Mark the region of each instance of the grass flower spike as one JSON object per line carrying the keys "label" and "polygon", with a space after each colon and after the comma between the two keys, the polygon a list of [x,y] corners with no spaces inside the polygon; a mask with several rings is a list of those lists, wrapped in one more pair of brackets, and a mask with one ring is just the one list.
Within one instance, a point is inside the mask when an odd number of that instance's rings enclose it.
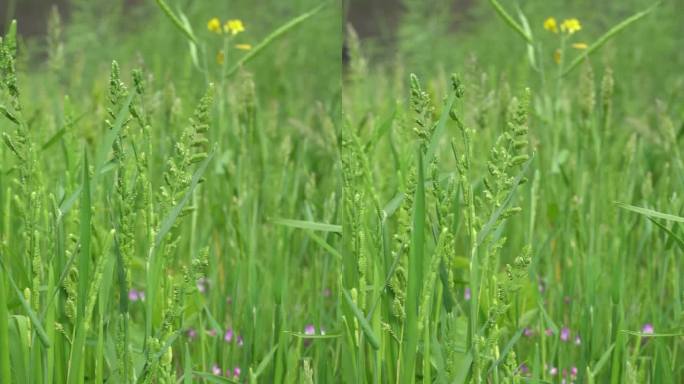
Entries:
{"label": "grass flower spike", "polygon": [[574,43],[571,45],[573,48],[583,50],[588,48],[588,44],[579,42],[581,43]]}
{"label": "grass flower spike", "polygon": [[243,23],[240,19],[232,19],[230,20],[229,20],[224,24],[223,29],[226,33],[229,33],[234,36],[241,32],[245,30]]}
{"label": "grass flower spike", "polygon": [[247,51],[252,49],[252,46],[249,44],[236,44],[235,47],[236,49],[241,50]]}
{"label": "grass flower spike", "polygon": [[549,17],[544,21],[543,25],[544,29],[553,33],[558,33],[558,28],[556,19],[553,17]]}
{"label": "grass flower spike", "polygon": [[207,29],[212,32],[219,34],[221,33],[221,23],[219,19],[217,18],[213,18],[208,21],[207,25]]}

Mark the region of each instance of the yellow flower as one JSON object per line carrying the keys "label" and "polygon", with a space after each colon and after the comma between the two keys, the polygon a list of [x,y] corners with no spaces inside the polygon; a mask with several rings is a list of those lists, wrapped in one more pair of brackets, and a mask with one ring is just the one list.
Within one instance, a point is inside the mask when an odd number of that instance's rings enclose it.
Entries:
{"label": "yellow flower", "polygon": [[567,32],[568,34],[572,34],[582,29],[579,20],[575,18],[570,18],[572,19],[568,19],[564,20],[560,27],[562,32]]}
{"label": "yellow flower", "polygon": [[216,56],[216,62],[220,65],[222,65],[224,63],[225,57],[223,51],[219,51]]}
{"label": "yellow flower", "polygon": [[558,31],[556,19],[554,17],[550,17],[545,20],[543,25],[544,29],[545,29],[553,33],[557,33]]}
{"label": "yellow flower", "polygon": [[573,43],[572,46],[573,48],[583,50],[588,48],[588,45],[585,43]]}
{"label": "yellow flower", "polygon": [[235,35],[245,30],[244,26],[241,20],[239,19],[232,19],[228,21],[224,24],[223,28],[226,33],[231,33],[231,35]]}
{"label": "yellow flower", "polygon": [[556,49],[553,54],[553,58],[556,63],[556,64],[560,64],[561,60],[561,51],[558,49]]}
{"label": "yellow flower", "polygon": [[252,46],[249,44],[236,44],[235,47],[236,49],[243,50],[247,51],[252,49]]}
{"label": "yellow flower", "polygon": [[213,18],[208,21],[207,26],[208,30],[212,32],[219,33],[220,35],[221,31],[221,24],[219,19],[217,18]]}

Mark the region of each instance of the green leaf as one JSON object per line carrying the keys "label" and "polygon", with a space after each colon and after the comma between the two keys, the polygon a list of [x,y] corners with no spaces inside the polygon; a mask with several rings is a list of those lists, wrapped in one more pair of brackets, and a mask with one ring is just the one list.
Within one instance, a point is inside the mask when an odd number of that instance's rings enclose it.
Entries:
{"label": "green leaf", "polygon": [[[324,2],[311,10],[300,15],[292,19],[275,30],[265,38],[251,50],[243,56],[231,67],[227,71],[225,76],[228,77],[235,73],[239,68],[256,57],[267,47],[279,37],[283,35],[287,32],[310,18],[319,12],[326,6],[327,2]],[[158,2],[163,0],[157,0]]]}
{"label": "green leaf", "polygon": [[[684,240],[678,236],[671,230],[653,218],[652,217],[648,217],[648,219],[662,230],[668,234],[677,244],[679,248],[683,251],[684,251]],[[669,250],[670,245],[666,246]]]}
{"label": "green leaf", "polygon": [[477,246],[481,245],[484,240],[496,223],[498,219],[508,206],[512,200],[517,190],[518,186],[526,173],[528,168],[534,158],[533,154],[523,165],[521,170],[513,181],[512,187],[502,204],[492,213],[489,219],[477,235]]}
{"label": "green leaf", "polygon": [[606,363],[610,357],[611,353],[615,346],[615,343],[612,343],[610,347],[604,352],[597,363],[593,368],[591,371],[591,376],[595,376],[599,373],[602,368]]}
{"label": "green leaf", "polygon": [[275,224],[282,225],[295,228],[304,229],[315,231],[320,231],[342,233],[342,226],[333,224],[321,223],[309,221],[276,218],[270,221]]}
{"label": "green leaf", "polygon": [[660,0],[645,10],[637,13],[629,17],[616,25],[600,37],[585,50],[573,60],[569,66],[562,72],[561,76],[565,76],[580,64],[582,60],[598,49],[608,41],[612,37],[635,22],[646,16],[656,8],[660,4]]}
{"label": "green leaf", "polygon": [[215,375],[211,373],[204,372],[198,371],[193,371],[192,373],[193,375],[204,379],[208,381],[208,382],[221,384],[230,383],[239,383],[238,381],[228,378],[221,376]]}
{"label": "green leaf", "polygon": [[[343,294],[346,303],[347,303],[359,322],[359,324],[366,338],[370,344],[375,350],[379,350],[380,346],[380,343],[377,337],[374,333],[371,326],[366,319],[363,313],[356,305],[347,291],[343,289]],[[336,337],[340,335],[336,335]]]}
{"label": "green leaf", "polygon": [[23,294],[19,289],[16,284],[10,272],[4,263],[3,257],[0,254],[0,267],[5,271],[5,275],[9,280],[10,284],[15,292],[28,316],[40,340],[44,347],[49,348],[52,346],[47,335],[37,315],[33,310],[30,305],[26,300]]}
{"label": "green leaf", "polygon": [[268,365],[272,361],[276,351],[277,351],[278,347],[277,343],[270,351],[262,360],[257,367],[254,373],[254,376],[258,378],[263,372]]}
{"label": "green leaf", "polygon": [[4,273],[0,273],[0,382],[5,383],[10,383],[11,379],[9,339],[9,312],[7,306],[7,300],[6,285],[4,276]]}
{"label": "green leaf", "polygon": [[619,202],[614,202],[618,207],[650,217],[655,218],[684,223],[684,217],[677,216],[669,214],[659,212],[651,209],[639,207]]}
{"label": "green leaf", "polygon": [[497,13],[506,23],[510,27],[522,37],[527,43],[532,44],[533,42],[532,37],[526,33],[522,27],[509,15],[500,3],[496,0],[489,0],[489,2],[494,9]]}
{"label": "green leaf", "polygon": [[417,351],[418,329],[418,304],[420,300],[420,293],[423,277],[425,230],[425,196],[423,154],[418,148],[418,175],[414,203],[413,219],[408,267],[408,283],[406,301],[406,320],[404,333],[405,345],[403,351],[403,364],[402,383],[413,383],[415,379],[415,368]]}
{"label": "green leaf", "polygon": [[155,0],[159,7],[164,13],[181,32],[193,43],[198,45],[199,43],[197,39],[189,28],[183,24],[173,12],[168,5],[164,0]]}

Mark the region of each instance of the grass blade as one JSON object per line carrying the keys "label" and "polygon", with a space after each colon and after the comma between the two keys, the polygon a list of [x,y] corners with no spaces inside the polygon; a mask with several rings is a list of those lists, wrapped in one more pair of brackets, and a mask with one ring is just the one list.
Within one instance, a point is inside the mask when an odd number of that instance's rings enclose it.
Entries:
{"label": "grass blade", "polygon": [[489,0],[490,5],[494,8],[497,13],[506,23],[510,27],[522,37],[527,43],[532,44],[533,42],[531,36],[527,34],[524,30],[506,11],[500,3],[496,0]]}
{"label": "grass blade", "polygon": [[678,236],[671,230],[664,225],[659,222],[651,217],[648,217],[649,220],[657,226],[668,234],[677,244],[679,248],[683,251],[684,251],[684,240]]}
{"label": "grass blade", "polygon": [[316,222],[299,220],[289,219],[282,219],[281,218],[270,220],[275,224],[277,224],[295,228],[304,229],[315,231],[319,231],[341,233],[342,231],[342,226],[333,224],[321,223]]}
{"label": "grass blade", "polygon": [[[370,345],[376,350],[379,350],[380,346],[380,343],[377,337],[374,333],[371,326],[366,319],[363,313],[355,304],[352,299],[347,290],[343,290],[343,294],[345,301],[349,306],[359,322],[359,324]],[[333,337],[337,337],[340,335],[336,335]]]}
{"label": "grass blade", "polygon": [[52,346],[47,335],[36,313],[32,309],[30,305],[26,300],[23,294],[19,289],[16,284],[10,272],[7,268],[3,260],[0,256],[0,267],[5,271],[5,275],[9,280],[10,284],[18,297],[22,306],[26,311],[31,322],[40,340],[44,347],[49,348]]}
{"label": "grass blade", "polygon": [[0,273],[0,382],[7,383],[11,383],[11,377],[9,347],[9,312],[7,306],[7,300],[6,285],[4,275],[4,273]]}
{"label": "grass blade", "polygon": [[[283,35],[287,32],[313,16],[323,9],[328,2],[319,5],[311,10],[300,15],[294,18],[275,30],[265,38],[251,50],[243,56],[231,67],[227,71],[225,76],[228,77],[235,73],[240,67],[253,59],[257,56],[268,46],[279,37]],[[163,0],[157,0],[158,2]]]}
{"label": "grass blade", "polygon": [[198,41],[190,29],[185,26],[181,21],[173,12],[168,5],[164,0],[155,0],[159,7],[164,13],[181,32],[193,43],[199,45]]}
{"label": "grass blade", "polygon": [[619,202],[615,202],[616,205],[621,208],[644,215],[649,217],[684,223],[684,217],[677,216],[660,212],[650,209],[631,205]]}
{"label": "grass blade", "polygon": [[573,60],[569,66],[562,72],[561,76],[565,76],[580,64],[582,60],[598,49],[608,41],[612,37],[635,22],[646,16],[656,8],[660,4],[660,0],[645,10],[637,13],[631,16],[614,26],[610,30],[600,37],[585,50]]}
{"label": "grass blade", "polygon": [[423,162],[423,155],[419,148],[418,153],[418,175],[415,196],[413,218],[409,258],[408,282],[406,302],[405,345],[403,352],[404,356],[402,362],[403,366],[402,383],[413,383],[415,379],[415,368],[417,351],[418,329],[418,305],[420,298],[420,291],[423,278],[423,267],[425,227],[425,194]]}
{"label": "grass blade", "polygon": [[86,318],[86,304],[88,297],[90,270],[91,202],[90,190],[91,186],[87,154],[84,150],[83,159],[82,181],[83,189],[81,190],[79,230],[81,247],[78,258],[78,271],[79,269],[77,311],[74,341],[71,351],[71,355],[68,372],[68,383],[83,383],[84,379],[83,370],[83,362],[86,334],[86,323],[90,320]]}
{"label": "grass blade", "polygon": [[481,245],[484,240],[489,233],[500,216],[508,206],[512,200],[522,179],[526,173],[529,166],[534,157],[535,156],[531,156],[524,164],[521,170],[513,181],[512,188],[506,197],[504,201],[497,210],[493,212],[486,224],[483,226],[481,231],[477,235],[477,246]]}

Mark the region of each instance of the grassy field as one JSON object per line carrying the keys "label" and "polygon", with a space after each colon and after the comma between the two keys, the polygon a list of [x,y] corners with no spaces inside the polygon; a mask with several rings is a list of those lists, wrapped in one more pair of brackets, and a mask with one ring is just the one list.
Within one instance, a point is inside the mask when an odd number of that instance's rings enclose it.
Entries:
{"label": "grassy field", "polygon": [[[681,383],[684,379],[684,259],[684,71],[684,26],[676,16],[684,12],[682,1],[550,2],[400,0],[399,19],[376,19],[378,36],[360,36],[343,20],[348,7],[363,7],[363,1],[205,1],[155,0],[133,3],[71,0],[67,19],[55,8],[49,16],[45,35],[22,35],[21,18],[0,33],[0,317],[0,383]],[[9,0],[3,19],[11,19],[17,1]]]}

